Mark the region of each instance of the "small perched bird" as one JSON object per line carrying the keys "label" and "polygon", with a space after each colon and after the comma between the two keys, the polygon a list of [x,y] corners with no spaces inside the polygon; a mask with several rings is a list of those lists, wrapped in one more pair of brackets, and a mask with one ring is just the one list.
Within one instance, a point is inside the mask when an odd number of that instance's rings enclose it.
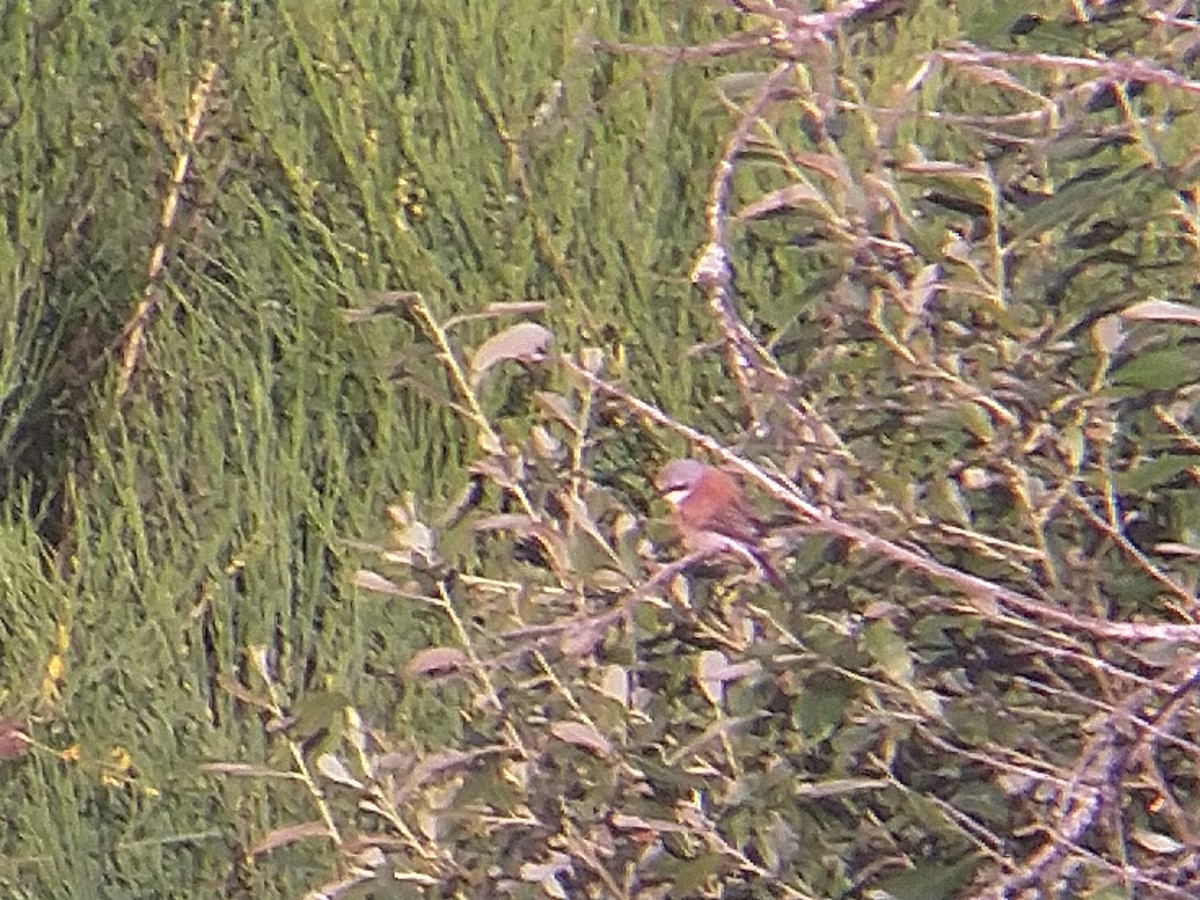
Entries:
{"label": "small perched bird", "polygon": [[695,552],[720,550],[734,553],[748,560],[779,590],[785,590],[785,582],[765,556],[762,545],[765,534],[764,526],[755,516],[736,480],[726,472],[691,459],[680,459],[669,462],[660,470],[656,482],[657,491],[673,508],[675,524],[686,547]]}

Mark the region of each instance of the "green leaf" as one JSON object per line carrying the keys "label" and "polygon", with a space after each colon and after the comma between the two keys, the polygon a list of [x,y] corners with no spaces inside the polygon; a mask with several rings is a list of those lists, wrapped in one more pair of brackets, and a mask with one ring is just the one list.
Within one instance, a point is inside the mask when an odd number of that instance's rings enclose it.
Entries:
{"label": "green leaf", "polygon": [[1095,169],[1079,176],[1032,209],[1021,221],[1012,239],[1014,244],[1033,238],[1045,232],[1073,221],[1079,221],[1113,200],[1114,196],[1123,196],[1144,179],[1145,174],[1139,170],[1131,172],[1121,167]]}
{"label": "green leaf", "polygon": [[898,900],[941,900],[954,895],[973,875],[978,865],[978,859],[971,857],[950,866],[919,866],[902,873],[880,880],[875,887]]}
{"label": "green leaf", "polygon": [[1195,455],[1168,454],[1139,463],[1129,470],[1118,474],[1116,478],[1118,489],[1124,493],[1140,493],[1166,483],[1170,481],[1183,472],[1200,465],[1200,459]]}
{"label": "green leaf", "polygon": [[898,683],[908,686],[912,684],[913,670],[912,658],[906,642],[894,629],[890,622],[881,620],[868,625],[864,634],[864,645],[866,650],[889,678]]}
{"label": "green leaf", "polygon": [[981,405],[973,402],[963,403],[959,410],[963,426],[977,439],[984,443],[989,443],[995,438],[995,430],[990,415]]}
{"label": "green leaf", "polygon": [[1112,380],[1114,384],[1154,390],[1173,390],[1200,379],[1200,348],[1193,346],[1175,346],[1150,351],[1139,356],[1122,365],[1113,373]]}
{"label": "green leaf", "polygon": [[675,872],[675,882],[670,894],[672,898],[696,897],[706,883],[723,869],[723,856],[717,853],[707,853],[682,863]]}
{"label": "green leaf", "polygon": [[838,683],[810,687],[797,698],[793,708],[793,715],[797,728],[807,737],[817,740],[822,740],[830,736],[842,721],[845,709],[853,692],[849,685]]}
{"label": "green leaf", "polygon": [[350,703],[347,696],[337,691],[325,692],[324,691],[306,695],[297,701],[292,711],[295,716],[295,721],[290,730],[292,736],[301,739],[308,739],[325,730],[340,730],[343,709]]}

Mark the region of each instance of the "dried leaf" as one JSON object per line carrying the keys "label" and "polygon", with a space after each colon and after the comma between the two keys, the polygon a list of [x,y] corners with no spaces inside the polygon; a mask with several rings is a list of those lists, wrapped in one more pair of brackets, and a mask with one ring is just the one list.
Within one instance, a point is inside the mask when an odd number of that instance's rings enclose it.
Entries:
{"label": "dried leaf", "polygon": [[588,372],[593,375],[598,375],[603,367],[605,360],[604,352],[600,348],[594,347],[585,347],[580,350],[579,357],[581,366]]}
{"label": "dried leaf", "polygon": [[604,629],[592,626],[570,629],[564,632],[559,642],[559,648],[564,655],[577,658],[586,656],[591,654],[604,635]]}
{"label": "dried leaf", "polygon": [[889,787],[889,782],[883,779],[855,778],[843,778],[807,783],[797,784],[794,789],[796,796],[809,798],[832,797],[866,791],[880,791]]}
{"label": "dried leaf", "polygon": [[481,450],[486,454],[490,456],[500,456],[503,452],[503,448],[497,436],[491,430],[481,430],[477,436],[477,442]]}
{"label": "dried leaf", "polygon": [[331,753],[320,754],[316,761],[316,768],[318,772],[331,781],[360,790],[364,787],[360,781],[353,777],[342,761]]}
{"label": "dried leaf", "polygon": [[405,593],[396,583],[378,574],[368,570],[360,569],[352,576],[351,583],[357,587],[374,592],[392,595],[404,595]]}
{"label": "dried leaf", "polygon": [[560,740],[586,750],[599,757],[608,757],[613,750],[610,742],[589,725],[577,722],[556,722],[550,726],[551,733]]}
{"label": "dried leaf", "polygon": [[743,208],[736,216],[738,221],[752,221],[785,210],[789,210],[805,204],[826,205],[823,196],[811,186],[803,183],[794,183],[766,195]]}
{"label": "dried leaf", "polygon": [[612,827],[621,831],[646,832],[654,834],[665,833],[680,833],[687,832],[687,828],[675,822],[661,819],[647,819],[640,816],[617,813],[613,813],[608,820]]}
{"label": "dried leaf", "polygon": [[412,753],[398,750],[385,753],[374,759],[374,767],[378,773],[390,773],[402,770],[411,770],[415,764],[416,758]]}
{"label": "dried leaf", "polygon": [[902,611],[902,607],[891,601],[881,599],[877,599],[867,603],[862,612],[863,619],[880,619],[898,616]]}
{"label": "dried leaf", "polygon": [[958,66],[957,70],[970,75],[986,86],[1005,88],[1026,97],[1045,104],[1049,104],[1047,100],[1006,72],[990,66],[965,64]]}
{"label": "dried leaf", "polygon": [[848,183],[852,177],[843,163],[836,157],[826,154],[813,153],[801,150],[793,150],[790,157],[798,166],[819,172],[835,183]]}
{"label": "dried leaf", "polygon": [[960,483],[964,489],[973,491],[988,488],[997,481],[996,476],[981,467],[975,466],[967,466],[959,474]]}
{"label": "dried leaf", "polygon": [[462,649],[454,647],[433,647],[422,650],[415,654],[404,669],[405,674],[411,676],[433,674],[444,674],[455,671],[463,667],[468,659],[467,654]]}
{"label": "dried leaf", "polygon": [[30,740],[26,731],[27,727],[21,720],[10,717],[0,718],[0,760],[6,760],[18,758],[28,752]]}
{"label": "dried leaf", "polygon": [[416,521],[403,530],[396,529],[392,533],[398,547],[392,551],[393,555],[401,554],[411,560],[415,557],[417,561],[429,564],[437,560],[434,536],[432,530],[422,523]]}
{"label": "dried leaf", "polygon": [[651,830],[652,826],[650,825],[649,821],[638,816],[618,813],[613,813],[609,818],[610,825],[619,830]]}
{"label": "dried leaf", "polygon": [[944,710],[941,698],[934,690],[916,690],[912,692],[912,697],[919,707],[927,716],[941,721],[944,717]]}
{"label": "dried leaf", "polygon": [[981,181],[979,171],[969,166],[955,162],[935,160],[918,160],[911,162],[905,162],[899,167],[901,171],[919,175],[942,176],[957,175],[972,181]]}
{"label": "dried leaf", "polygon": [[598,689],[602,694],[615,700],[623,706],[627,707],[629,702],[630,680],[628,670],[619,665],[609,665],[601,668]]}
{"label": "dried leaf", "polygon": [[321,822],[315,821],[285,827],[271,831],[262,839],[249,848],[248,853],[251,857],[259,855],[300,840],[315,837],[327,838],[330,836],[327,826]]}
{"label": "dried leaf", "polygon": [[477,532],[498,531],[507,531],[522,535],[527,535],[541,528],[539,521],[531,516],[519,514],[497,514],[478,519],[472,523],[472,529]]}
{"label": "dried leaf", "polygon": [[390,504],[386,511],[393,526],[391,533],[393,548],[388,555],[408,564],[412,564],[415,556],[418,563],[430,564],[437,560],[434,532],[417,515],[415,498],[410,493],[405,495],[402,502]]}
{"label": "dried leaf", "polygon": [[530,442],[534,455],[541,459],[550,460],[555,459],[562,451],[563,443],[553,436],[544,426],[537,424],[531,429]]}
{"label": "dried leaf", "polygon": [[1185,543],[1171,542],[1165,542],[1154,545],[1153,549],[1155,553],[1168,556],[1179,556],[1200,558],[1200,546],[1193,546]]}
{"label": "dried leaf", "polygon": [[941,268],[939,264],[933,263],[925,267],[920,271],[907,290],[900,297],[906,311],[912,319],[906,328],[908,335],[923,315],[928,305],[940,287]]}
{"label": "dried leaf", "polygon": [[225,675],[218,675],[217,680],[218,685],[241,702],[263,711],[271,712],[275,708],[269,697],[265,697],[257,694]]}
{"label": "dried leaf", "polygon": [[724,653],[714,650],[707,650],[700,653],[696,666],[696,676],[702,691],[713,706],[722,706],[724,699],[724,680],[716,672],[728,666],[728,660]]}
{"label": "dried leaf", "polygon": [[275,683],[271,673],[268,658],[268,648],[259,644],[248,648],[248,656],[253,667],[260,677],[269,684]]}
{"label": "dried leaf", "polygon": [[1161,300],[1147,300],[1132,305],[1119,312],[1119,317],[1128,321],[1165,321],[1196,326],[1200,326],[1200,308],[1191,305]]}
{"label": "dried leaf", "polygon": [[538,863],[528,862],[523,864],[520,869],[520,876],[523,881],[539,884],[546,894],[559,900],[566,900],[567,894],[558,879],[559,873],[570,873],[572,869],[572,862],[570,857],[558,852],[552,852],[548,863]]}
{"label": "dried leaf", "polygon": [[356,865],[370,869],[376,869],[384,865],[387,860],[386,854],[378,847],[370,846],[360,852],[354,854],[353,858]]}
{"label": "dried leaf", "polygon": [[605,593],[617,593],[627,590],[631,587],[631,582],[628,576],[617,570],[602,566],[587,575],[587,585]]}
{"label": "dried leaf", "polygon": [[344,733],[347,740],[360,756],[365,755],[367,742],[365,727],[361,716],[354,707],[346,706],[343,711],[345,724]]}
{"label": "dried leaf", "polygon": [[490,748],[469,752],[449,750],[437,754],[422,761],[398,790],[393,801],[399,803],[416,792],[428,782],[444,773],[464,765],[477,757],[494,753]]}
{"label": "dried leaf", "polygon": [[974,590],[966,592],[966,599],[975,611],[985,618],[994,618],[1000,614],[1000,607],[994,592],[989,590]]}
{"label": "dried leaf", "polygon": [[540,391],[535,394],[535,401],[542,410],[558,421],[572,432],[578,432],[578,413],[568,399],[559,394],[546,391]]}
{"label": "dried leaf", "polygon": [[1102,353],[1110,355],[1116,352],[1124,342],[1126,338],[1120,315],[1109,315],[1101,318],[1093,325],[1091,333],[1095,345]]}
{"label": "dried leaf", "polygon": [[696,671],[697,679],[702,691],[714,706],[720,706],[724,699],[724,687],[728,682],[755,675],[761,671],[761,665],[756,661],[752,660],[734,664],[729,663],[727,657],[720,651],[711,650],[702,652],[697,660]]}
{"label": "dried leaf", "polygon": [[203,772],[240,777],[266,777],[289,778],[298,777],[293,773],[280,771],[261,765],[242,763],[213,762],[200,764],[197,769]]}
{"label": "dried leaf", "polygon": [[524,362],[538,362],[545,358],[546,350],[553,336],[549,329],[536,323],[524,322],[513,326],[488,339],[474,353],[471,360],[471,382],[473,387],[477,387],[485,374],[496,365],[507,360],[518,360]]}

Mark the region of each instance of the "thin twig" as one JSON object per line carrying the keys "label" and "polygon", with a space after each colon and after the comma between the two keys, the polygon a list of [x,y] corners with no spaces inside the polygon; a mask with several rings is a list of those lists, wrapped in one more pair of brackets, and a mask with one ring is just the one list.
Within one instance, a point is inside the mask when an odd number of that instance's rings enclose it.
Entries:
{"label": "thin twig", "polygon": [[148,322],[158,304],[158,284],[165,265],[168,241],[172,233],[179,210],[181,193],[191,165],[194,150],[219,70],[216,61],[208,61],[191,94],[183,141],[177,155],[161,210],[159,224],[159,239],[151,253],[144,290],[141,299],[123,330],[124,343],[116,390],[117,398],[123,397],[128,391],[135,368],[143,350]]}

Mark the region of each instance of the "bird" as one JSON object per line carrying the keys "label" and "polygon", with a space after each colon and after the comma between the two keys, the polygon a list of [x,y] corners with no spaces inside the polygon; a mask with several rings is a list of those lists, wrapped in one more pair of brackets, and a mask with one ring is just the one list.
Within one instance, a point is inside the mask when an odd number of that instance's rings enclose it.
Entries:
{"label": "bird", "polygon": [[672,507],[675,525],[685,546],[693,552],[731,552],[748,560],[779,590],[785,589],[785,583],[773,565],[767,560],[762,546],[767,531],[755,515],[736,480],[726,472],[693,459],[675,459],[663,466],[657,476],[655,484],[659,493]]}

